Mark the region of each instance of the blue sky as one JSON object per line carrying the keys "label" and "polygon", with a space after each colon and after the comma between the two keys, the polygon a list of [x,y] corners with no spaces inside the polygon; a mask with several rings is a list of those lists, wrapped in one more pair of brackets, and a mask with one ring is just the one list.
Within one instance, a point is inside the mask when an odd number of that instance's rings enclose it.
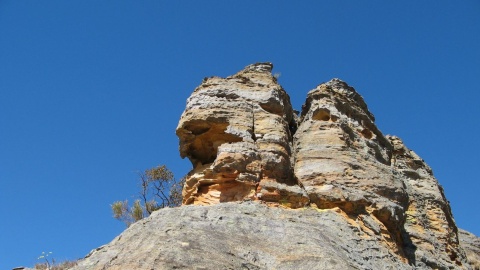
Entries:
{"label": "blue sky", "polygon": [[0,0],[0,217],[0,269],[9,269],[18,265],[33,266],[42,251],[52,251],[56,260],[81,258],[93,249],[110,241],[124,229],[124,225],[111,217],[110,205],[114,200],[132,199],[137,191],[136,172],[164,163],[180,178],[190,170],[190,162],[180,159],[175,129],[188,97],[207,75],[228,76],[255,62],[269,61],[274,63],[274,73],[282,73],[279,81],[290,95],[295,108],[300,109],[309,90],[332,78],[340,78],[356,88],[377,118],[377,125],[384,133],[398,135],[432,167],[450,202],[458,226],[480,235],[480,220],[478,208],[480,145],[476,143],[480,129],[479,83],[480,71],[480,2],[472,0],[460,1],[403,1],[398,3],[379,1],[172,1],[44,1]]}

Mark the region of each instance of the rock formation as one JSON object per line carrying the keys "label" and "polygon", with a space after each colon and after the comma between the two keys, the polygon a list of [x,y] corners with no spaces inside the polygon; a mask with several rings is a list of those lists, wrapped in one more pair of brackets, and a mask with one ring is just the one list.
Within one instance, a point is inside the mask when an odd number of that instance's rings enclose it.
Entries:
{"label": "rock formation", "polygon": [[459,240],[463,249],[465,250],[468,262],[472,268],[472,269],[479,270],[480,268],[480,238],[471,233],[461,229],[459,229]]}
{"label": "rock formation", "polygon": [[459,246],[458,234],[458,230],[452,215],[451,210],[442,188],[434,177],[431,168],[417,155],[412,151],[405,147],[403,143],[398,137],[392,136],[387,136],[394,148],[392,159],[392,166],[395,170],[396,175],[404,182],[409,197],[409,201],[408,205],[405,209],[405,214],[406,220],[404,224],[405,234],[410,241],[406,243],[405,250],[411,257],[416,259],[418,263],[424,264],[434,269],[440,269],[446,266],[453,267],[452,262],[460,263],[464,261],[465,255],[463,251]]}
{"label": "rock formation", "polygon": [[321,209],[325,209],[337,207],[352,217],[352,221],[357,223],[366,234],[381,235],[381,240],[402,258],[409,259],[403,252],[402,226],[404,222],[404,209],[408,203],[408,195],[401,179],[395,176],[392,172],[391,162],[392,146],[377,128],[374,123],[374,117],[369,111],[361,96],[352,88],[345,83],[337,79],[322,84],[308,93],[307,100],[303,108],[298,129],[294,137],[294,153],[295,165],[294,169],[297,179],[303,184],[312,204]]}
{"label": "rock formation", "polygon": [[150,217],[133,225],[111,243],[92,252],[76,269],[345,269],[479,269],[480,240],[476,236],[460,231],[461,238],[443,191],[426,163],[394,136],[384,136],[374,123],[375,119],[362,98],[352,87],[337,79],[322,84],[310,91],[299,115],[294,112],[288,95],[271,73],[272,63],[258,63],[247,67],[233,76],[225,78],[213,77],[205,78],[188,99],[176,131],[180,141],[180,155],[190,159],[194,169],[188,174],[183,191],[184,207],[158,210]]}
{"label": "rock formation", "polygon": [[184,203],[207,205],[222,202],[260,199],[266,202],[279,202],[288,203],[291,208],[303,207],[309,202],[304,190],[299,187],[295,178],[291,161],[292,151],[291,147],[292,131],[296,125],[295,119],[288,95],[271,74],[272,65],[268,62],[249,66],[240,72],[225,79],[217,77],[205,78],[203,82],[193,93],[187,101],[187,106],[176,131],[180,141],[180,155],[190,159],[194,168],[190,173],[184,188]]}
{"label": "rock formation", "polygon": [[325,269],[414,269],[393,254],[379,242],[372,239],[363,239],[356,224],[348,222],[348,218],[339,208],[323,210],[308,208],[294,210],[270,207],[253,202],[236,203],[232,202],[206,206],[193,205],[163,209],[155,212],[148,218],[135,223],[110,243],[94,250],[74,269],[90,270],[105,269],[113,270],[136,269],[206,269],[210,270],[239,269],[259,270],[264,269],[296,269],[300,270]]}

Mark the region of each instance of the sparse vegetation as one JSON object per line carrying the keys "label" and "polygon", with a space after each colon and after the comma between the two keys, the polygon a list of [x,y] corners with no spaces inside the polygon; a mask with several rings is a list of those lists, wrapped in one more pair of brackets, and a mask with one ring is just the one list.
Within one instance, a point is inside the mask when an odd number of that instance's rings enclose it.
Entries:
{"label": "sparse vegetation", "polygon": [[42,253],[37,259],[42,261],[44,262],[38,263],[34,266],[34,269],[45,270],[65,270],[77,265],[77,261],[65,261],[57,263],[55,259],[51,256],[52,252],[42,252]]}
{"label": "sparse vegetation", "polygon": [[139,173],[139,181],[140,187],[139,198],[135,200],[131,206],[129,206],[128,200],[120,201],[115,201],[111,206],[113,217],[125,223],[127,227],[139,220],[149,216],[152,212],[165,207],[173,207],[181,205],[182,201],[182,190],[185,179],[176,180],[173,174],[165,165],[161,165],[154,168],[148,169],[141,173]]}
{"label": "sparse vegetation", "polygon": [[34,269],[45,270],[66,270],[71,268],[77,265],[77,261],[65,261],[60,263],[51,265],[49,269],[45,263],[42,263],[36,264]]}

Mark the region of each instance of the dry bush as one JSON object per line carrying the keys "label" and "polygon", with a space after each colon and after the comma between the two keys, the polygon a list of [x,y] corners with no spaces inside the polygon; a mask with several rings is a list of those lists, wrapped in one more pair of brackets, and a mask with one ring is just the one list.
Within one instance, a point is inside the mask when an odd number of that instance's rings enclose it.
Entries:
{"label": "dry bush", "polygon": [[122,201],[115,201],[111,206],[113,217],[125,223],[128,227],[137,221],[149,216],[152,212],[162,208],[180,206],[182,203],[182,191],[185,178],[178,180],[175,179],[173,174],[164,164],[151,169],[146,170],[139,174],[139,187],[140,185],[139,199],[135,200],[132,206],[129,206],[128,200]]}
{"label": "dry bush", "polygon": [[77,265],[77,261],[63,261],[65,262],[57,263],[53,263],[53,265],[49,266],[48,267],[47,263],[39,263],[34,266],[34,269],[45,270],[66,270],[71,268]]}

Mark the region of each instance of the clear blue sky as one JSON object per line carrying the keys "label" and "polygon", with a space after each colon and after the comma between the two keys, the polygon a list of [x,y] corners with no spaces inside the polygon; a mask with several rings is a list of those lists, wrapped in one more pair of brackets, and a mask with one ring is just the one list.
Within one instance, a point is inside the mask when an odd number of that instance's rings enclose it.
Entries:
{"label": "clear blue sky", "polygon": [[136,172],[164,163],[180,178],[190,170],[190,161],[180,159],[175,129],[187,98],[205,76],[228,76],[254,62],[269,61],[274,63],[274,72],[281,73],[280,82],[288,92],[295,108],[300,109],[308,91],[336,76],[354,86],[365,99],[377,119],[377,125],[384,133],[398,135],[432,167],[450,202],[457,225],[480,236],[480,217],[478,207],[479,185],[480,144],[476,143],[480,133],[480,1],[402,1],[397,3],[381,1],[98,1],[91,0],[51,1],[0,0],[0,270],[22,265],[33,266],[42,251],[52,251],[56,260],[73,259],[85,256],[90,250],[109,242],[124,229],[124,225],[111,217],[110,205],[114,200],[130,199],[137,193]]}

